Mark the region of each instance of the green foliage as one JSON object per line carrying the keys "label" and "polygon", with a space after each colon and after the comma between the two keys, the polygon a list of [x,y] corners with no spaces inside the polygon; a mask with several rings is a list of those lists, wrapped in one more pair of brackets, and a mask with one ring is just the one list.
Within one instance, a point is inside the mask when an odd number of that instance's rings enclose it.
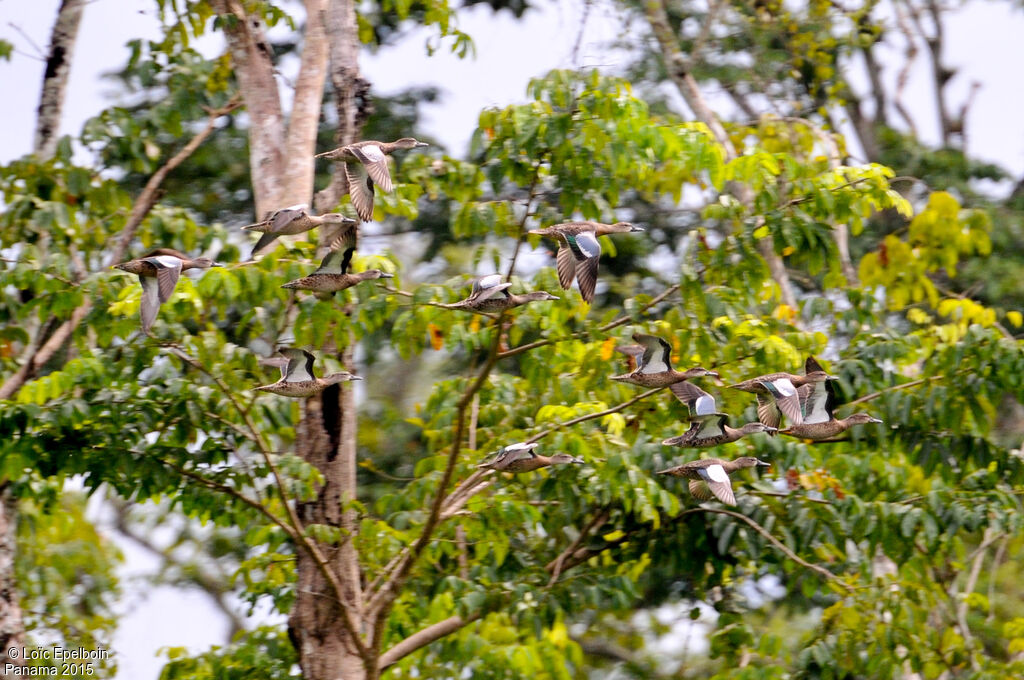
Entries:
{"label": "green foliage", "polygon": [[[327,301],[281,289],[283,283],[307,273],[315,256],[311,243],[281,244],[254,263],[243,263],[238,240],[218,225],[203,226],[180,192],[150,210],[131,242],[136,254],[157,246],[214,254],[229,266],[183,276],[147,339],[139,334],[137,279],[107,268],[106,253],[124,229],[134,196],[105,171],[149,173],[202,110],[229,97],[230,76],[181,45],[208,28],[208,7],[161,3],[170,43],[137,44],[126,77],[143,88],[167,87],[167,102],[141,111],[110,109],[89,123],[83,138],[99,151],[97,168],[75,166],[67,142],[51,162],[23,159],[0,169],[5,283],[2,373],[15,374],[21,350],[82,310],[65,353],[41,368],[0,410],[0,469],[39,526],[57,527],[48,545],[82,541],[44,573],[44,554],[26,553],[21,571],[38,586],[31,598],[53,600],[41,574],[61,584],[86,566],[97,573],[90,609],[64,614],[59,626],[107,630],[111,553],[84,529],[35,509],[72,475],[132,501],[159,499],[191,521],[237,530],[235,587],[250,607],[267,600],[282,614],[296,602],[296,556],[287,504],[320,498],[324,476],[295,449],[304,403],[252,391],[276,373],[256,359],[283,342],[320,349],[318,372],[336,371],[344,348],[365,357],[356,532],[310,523],[293,532],[331,550],[348,541],[357,550],[368,598],[390,577],[393,561],[422,535],[434,498],[471,478],[480,459],[507,443],[538,438],[542,453],[566,452],[587,461],[515,476],[496,473],[462,503],[444,508],[433,536],[411,569],[380,635],[384,651],[426,626],[456,616],[476,621],[396,664],[394,677],[586,678],[598,663],[582,652],[640,609],[714,607],[707,675],[720,678],[889,677],[911,669],[927,676],[1008,677],[1020,673],[1021,619],[963,576],[997,536],[1019,537],[1024,464],[1001,432],[1005,405],[1024,400],[1024,347],[996,322],[1022,323],[1020,313],[944,293],[939,279],[985,259],[993,247],[989,217],[942,191],[930,194],[901,233],[876,234],[869,221],[880,212],[910,219],[912,203],[890,186],[894,172],[883,165],[843,166],[813,155],[822,140],[810,127],[775,118],[729,128],[742,153],[733,161],[708,129],[652,108],[626,81],[596,72],[554,71],[530,83],[524,103],[482,112],[468,159],[410,153],[396,170],[397,190],[376,200],[377,217],[403,224],[442,202],[449,239],[437,247],[437,271],[507,271],[515,290],[559,290],[552,267],[529,272],[510,254],[542,246],[527,230],[571,219],[633,219],[624,205],[676,206],[687,196],[704,196],[700,229],[602,239],[601,285],[592,307],[574,289],[494,318],[434,306],[466,296],[465,275],[413,287],[416,271],[393,252],[360,247],[353,269],[385,268],[397,278],[360,284]],[[715,368],[725,386],[773,370],[797,371],[808,354],[828,355],[840,398],[886,420],[828,444],[752,436],[714,454],[770,459],[771,472],[736,474],[737,509],[695,502],[682,482],[655,473],[696,455],[658,442],[685,429],[685,408],[666,391],[638,400],[639,389],[607,379],[625,368],[614,349],[639,330],[668,340],[676,365]],[[295,653],[282,628],[272,626],[197,655],[171,649],[161,678],[295,677]],[[804,20],[786,26],[787,67],[804,69],[814,97],[831,91],[842,40],[829,41],[824,3],[811,3]],[[765,238],[802,278],[799,309],[783,305],[759,248]],[[372,9],[400,21],[418,16],[458,39],[447,3],[386,2]],[[834,240],[838,224],[847,225],[864,252],[858,283],[845,280]],[[753,399],[702,380],[735,423],[756,419]],[[773,605],[805,626],[770,632],[765,610]],[[995,574],[989,588],[1020,604],[1013,574]],[[745,594],[767,579],[781,589],[766,607]],[[995,620],[963,630],[959,605]],[[267,24],[288,19],[271,5],[259,6]],[[749,204],[725,193],[730,184],[750,191]],[[402,461],[383,460],[401,438]],[[441,489],[451,459],[454,481]]]}

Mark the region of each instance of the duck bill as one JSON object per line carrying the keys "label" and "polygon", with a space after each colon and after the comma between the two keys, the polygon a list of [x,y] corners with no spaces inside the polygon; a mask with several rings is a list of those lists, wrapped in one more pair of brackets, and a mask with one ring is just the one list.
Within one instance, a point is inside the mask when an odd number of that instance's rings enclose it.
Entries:
{"label": "duck bill", "polygon": [[630,232],[643,232],[646,230],[642,227],[638,226],[634,225],[630,227]]}
{"label": "duck bill", "polygon": [[569,461],[573,464],[585,464],[585,462],[582,458],[574,457]]}
{"label": "duck bill", "polygon": [[766,462],[758,459],[757,462],[757,466],[771,467],[771,463]]}
{"label": "duck bill", "polygon": [[430,146],[429,143],[417,141],[415,145],[415,148],[426,147]]}
{"label": "duck bill", "polygon": [[872,418],[869,422],[871,423],[882,424],[884,423],[884,421],[880,419],[876,418]]}
{"label": "duck bill", "polygon": [[380,276],[382,278],[394,278],[394,274],[383,272],[382,272]]}

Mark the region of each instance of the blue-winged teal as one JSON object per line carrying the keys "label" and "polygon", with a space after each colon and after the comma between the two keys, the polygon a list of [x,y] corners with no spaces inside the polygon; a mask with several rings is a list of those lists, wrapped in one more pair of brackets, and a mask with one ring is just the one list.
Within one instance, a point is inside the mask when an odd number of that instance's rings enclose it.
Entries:
{"label": "blue-winged teal", "polygon": [[680,372],[673,369],[671,361],[671,347],[668,342],[657,336],[636,333],[632,335],[633,340],[640,344],[643,352],[636,355],[637,367],[630,373],[610,377],[613,380],[646,387],[664,387],[693,378],[706,376],[719,377],[718,373],[699,366]]}
{"label": "blue-winged teal", "polygon": [[160,305],[171,297],[182,271],[195,268],[207,268],[221,265],[206,257],[191,259],[178,251],[166,248],[159,248],[140,258],[113,265],[112,267],[139,276],[143,291],[140,304],[140,314],[143,331],[148,335],[158,312]]}
{"label": "blue-winged teal", "polygon": [[827,421],[814,423],[804,423],[790,426],[779,431],[783,434],[787,434],[796,437],[815,441],[826,440],[836,436],[846,431],[855,425],[873,423],[883,423],[883,421],[866,413],[856,413],[844,419],[832,419]]}
{"label": "blue-winged teal", "polygon": [[[293,235],[305,232],[322,225],[338,225],[339,230],[335,239],[339,242],[349,229],[354,230],[358,222],[353,219],[339,213],[331,213],[319,216],[310,214],[307,204],[300,204],[278,210],[272,213],[260,222],[242,227],[243,230],[262,232],[261,236],[253,248],[250,259],[254,258],[257,253],[282,235]],[[333,242],[332,247],[338,244]]]}
{"label": "blue-winged teal", "polygon": [[345,371],[331,374],[321,378],[316,378],[313,371],[314,355],[303,349],[284,347],[277,351],[287,359],[287,364],[281,367],[281,378],[275,383],[256,387],[252,389],[268,392],[282,396],[299,398],[313,396],[321,392],[330,385],[346,381],[362,380],[362,378]]}
{"label": "blue-winged teal", "polygon": [[663,440],[663,445],[691,448],[706,448],[735,441],[745,436],[761,432],[774,433],[777,429],[759,422],[749,423],[738,429],[728,426],[729,415],[717,411],[714,397],[689,382],[679,382],[670,386],[671,391],[688,407],[690,414],[690,427],[684,434]]}
{"label": "blue-winged teal", "polygon": [[839,379],[822,370],[811,356],[805,366],[810,369],[804,376],[788,373],[775,373],[759,376],[727,387],[756,394],[758,404],[757,411],[760,422],[774,428],[779,426],[783,414],[788,418],[791,424],[803,424],[803,416],[798,388],[804,385],[825,382]]}
{"label": "blue-winged teal", "polygon": [[[346,162],[345,173],[347,189],[357,213],[363,221],[372,221],[374,184],[386,192],[392,191],[392,182],[386,157],[398,149],[409,149],[430,146],[413,138],[402,138],[392,142],[382,142],[371,140],[362,141],[339,147],[330,151],[316,155],[316,157]],[[366,174],[365,179],[358,168],[362,168]]]}
{"label": "blue-winged teal", "polygon": [[688,487],[691,494],[700,501],[709,501],[713,495],[726,505],[736,505],[729,474],[740,469],[758,466],[770,467],[771,464],[752,457],[741,457],[731,461],[727,461],[715,458],[701,459],[657,472],[662,474],[690,479]]}
{"label": "blue-winged teal", "polygon": [[490,469],[512,473],[526,472],[557,464],[585,464],[582,459],[566,454],[556,454],[550,457],[535,454],[534,449],[539,445],[535,443],[516,443],[504,447],[497,452],[492,459],[478,465],[477,467],[483,469]]}
{"label": "blue-winged teal", "polygon": [[556,267],[560,284],[563,289],[568,290],[574,278],[578,279],[578,284],[583,300],[590,304],[593,300],[596,286],[599,261],[601,250],[598,236],[617,233],[640,232],[644,229],[624,221],[611,224],[588,221],[557,224],[546,228],[532,230],[528,233],[557,238],[559,242],[559,248],[556,255]]}
{"label": "blue-winged teal", "polygon": [[[803,420],[802,424],[794,424],[780,432],[784,434],[815,441],[830,439],[846,431],[855,425],[873,423],[882,423],[883,421],[866,413],[857,413],[843,419],[835,419],[834,412],[838,402],[832,380],[824,382],[810,383],[797,388],[800,401]],[[806,360],[805,372],[809,374],[824,371],[813,356]]]}
{"label": "blue-winged teal", "polygon": [[376,269],[372,269],[357,273],[347,273],[354,251],[354,247],[349,247],[343,250],[339,249],[331,251],[323,260],[319,268],[309,275],[282,285],[286,289],[311,290],[320,299],[330,299],[333,294],[353,286],[363,281],[384,278],[391,278],[395,275]]}
{"label": "blue-winged teal", "polygon": [[513,284],[502,281],[501,275],[493,274],[474,279],[471,295],[465,299],[455,303],[438,305],[450,309],[458,309],[476,312],[495,313],[536,301],[556,300],[559,298],[543,291],[536,291],[523,294],[510,294],[507,289]]}

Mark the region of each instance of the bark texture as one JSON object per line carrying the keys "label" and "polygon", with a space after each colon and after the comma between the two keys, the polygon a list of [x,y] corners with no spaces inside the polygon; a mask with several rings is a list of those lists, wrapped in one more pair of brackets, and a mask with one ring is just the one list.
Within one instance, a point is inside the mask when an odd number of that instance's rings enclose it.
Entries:
{"label": "bark texture", "polygon": [[14,568],[16,544],[16,502],[8,487],[4,486],[0,494],[0,668],[6,668],[8,663],[18,667],[24,664],[23,653],[11,655],[10,649],[23,647],[25,639],[24,625],[14,575]]}
{"label": "bark texture", "polygon": [[52,33],[49,53],[47,57],[41,95],[37,115],[36,128],[33,148],[36,155],[45,160],[52,158],[55,154],[61,117],[74,48],[86,0],[62,0]]}
{"label": "bark texture", "polygon": [[297,504],[298,515],[304,525],[321,524],[341,529],[343,535],[339,545],[320,543],[321,551],[343,587],[343,601],[339,603],[330,584],[309,552],[300,549],[297,554],[297,598],[289,617],[289,632],[299,654],[299,661],[304,677],[310,680],[330,680],[336,678],[360,680],[366,677],[365,663],[354,641],[349,638],[341,618],[347,612],[357,621],[362,621],[362,595],[360,571],[355,551],[349,538],[356,529],[354,513],[345,510],[346,501],[354,497],[355,481],[355,407],[351,385],[334,384],[318,396],[306,400],[297,438],[298,450],[303,459],[321,472],[324,482],[315,500]]}

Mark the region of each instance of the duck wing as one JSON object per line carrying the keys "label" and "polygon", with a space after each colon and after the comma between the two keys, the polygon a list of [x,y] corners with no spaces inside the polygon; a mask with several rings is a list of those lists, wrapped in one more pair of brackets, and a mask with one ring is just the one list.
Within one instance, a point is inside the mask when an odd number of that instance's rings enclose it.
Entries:
{"label": "duck wing", "polygon": [[834,389],[830,381],[819,383],[808,383],[797,389],[804,424],[811,424],[827,422],[834,419],[833,412],[836,400]]}
{"label": "duck wing", "polygon": [[171,297],[182,270],[182,260],[176,256],[166,255],[155,255],[144,259],[156,268],[156,278],[158,285],[158,298],[161,303],[165,302]]}
{"label": "duck wing", "polygon": [[736,502],[729,476],[721,464],[713,464],[700,469],[699,473],[701,477],[706,483],[710,491],[722,502],[726,504],[735,506]]}
{"label": "duck wing", "polygon": [[385,192],[391,192],[393,188],[387,161],[387,156],[380,147],[374,144],[366,144],[361,146],[352,146],[351,150],[353,154],[362,164],[371,180]]}
{"label": "duck wing", "polygon": [[498,273],[477,278],[474,282],[469,300],[474,302],[478,302],[492,298],[497,294],[505,291],[512,285],[511,282],[502,282],[502,277]]}
{"label": "duck wing", "polygon": [[769,393],[764,397],[775,402],[775,414],[771,414],[765,409],[769,416],[775,418],[774,424],[768,422],[762,417],[762,395],[758,395],[758,414],[761,422],[772,427],[777,427],[779,420],[777,412],[781,411],[793,424],[802,424],[803,420],[798,392],[789,378],[781,377],[769,380],[765,380],[760,383]]}
{"label": "duck wing", "polygon": [[270,230],[280,232],[290,223],[300,218],[308,216],[308,204],[298,204],[296,205],[287,207],[279,210],[272,214],[270,218]]}
{"label": "duck wing", "polygon": [[671,385],[670,389],[677,398],[686,405],[692,418],[711,415],[717,415],[715,400],[713,396],[691,383],[684,381]]}
{"label": "duck wing", "polygon": [[593,302],[595,292],[601,248],[598,239],[593,232],[586,231],[575,235],[565,234],[566,241],[576,262],[575,272],[581,294],[584,300],[588,303]]}
{"label": "duck wing", "polygon": [[641,373],[661,373],[671,371],[671,347],[667,341],[657,336],[642,334],[633,334],[633,339],[644,347],[644,352],[638,363],[637,371]]}
{"label": "duck wing", "polygon": [[351,261],[354,252],[354,248],[349,248],[344,250],[332,250],[324,257],[319,267],[314,273],[321,274],[343,274],[348,267]]}
{"label": "duck wing", "polygon": [[305,350],[296,348],[282,348],[277,351],[288,360],[287,366],[282,367],[282,376],[281,380],[285,382],[298,382],[311,381],[315,379],[313,372],[314,355]]}
{"label": "duck wing", "polygon": [[704,482],[700,480],[693,479],[688,482],[689,493],[699,501],[708,501],[712,499],[712,495]]}
{"label": "duck wing", "polygon": [[575,277],[576,267],[576,261],[572,251],[566,243],[560,244],[556,257],[556,268],[560,286],[565,290],[569,289]]}
{"label": "duck wing", "polygon": [[159,297],[159,288],[158,279],[151,277],[139,277],[142,287],[142,296],[140,302],[140,313],[142,328],[144,332],[148,335],[151,327],[157,315],[161,303]]}
{"label": "duck wing", "polygon": [[362,176],[355,163],[345,163],[345,171],[349,194],[353,205],[359,217],[364,221],[372,221],[374,198],[373,180],[368,176]]}

